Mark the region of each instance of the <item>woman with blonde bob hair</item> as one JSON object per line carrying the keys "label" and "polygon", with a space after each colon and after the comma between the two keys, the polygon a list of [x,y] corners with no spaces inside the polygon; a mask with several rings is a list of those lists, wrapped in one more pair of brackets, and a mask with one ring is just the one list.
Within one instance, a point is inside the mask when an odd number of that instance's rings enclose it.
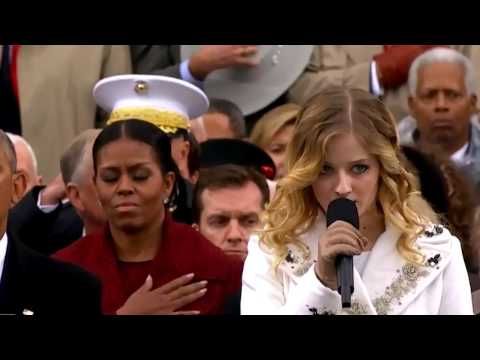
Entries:
{"label": "woman with blonde bob hair", "polygon": [[[437,215],[420,195],[417,177],[407,170],[406,161],[400,149],[395,119],[382,102],[366,91],[333,87],[316,95],[307,102],[298,115],[292,140],[287,149],[287,175],[279,181],[276,194],[265,213],[265,229],[249,242],[249,253],[244,267],[241,308],[243,314],[473,314],[469,281],[458,239],[438,224]],[[354,290],[351,308],[342,308],[337,286],[335,260],[338,254],[354,256]],[[326,228],[325,213],[329,203],[338,198],[346,198],[355,202],[361,224],[358,230],[346,222],[337,221]]]}
{"label": "woman with blonde bob hair", "polygon": [[250,138],[251,142],[258,146],[268,153],[274,162],[276,167],[276,180],[278,180],[286,175],[286,149],[288,144],[291,140],[295,120],[300,110],[300,106],[292,103],[288,103],[279,106],[266,113],[258,120],[253,129]]}

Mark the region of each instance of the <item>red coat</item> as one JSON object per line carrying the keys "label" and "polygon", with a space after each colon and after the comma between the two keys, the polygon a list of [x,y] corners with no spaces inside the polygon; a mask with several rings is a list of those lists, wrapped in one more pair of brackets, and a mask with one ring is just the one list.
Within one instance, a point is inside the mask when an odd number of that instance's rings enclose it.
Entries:
{"label": "red coat", "polygon": [[[226,299],[240,290],[243,262],[226,255],[218,248],[212,244],[199,233],[189,226],[174,222],[168,214],[163,225],[163,234],[161,247],[153,261],[151,275],[153,279],[153,288],[156,288],[180,276],[190,273],[195,273],[194,281],[208,280],[207,293],[197,301],[186,306],[181,310],[198,310],[203,314],[221,314]],[[117,260],[114,250],[113,242],[108,229],[86,236],[64,249],[56,253],[54,257],[61,260],[73,263],[96,275],[102,281],[102,309],[105,314],[114,314],[125,302],[131,294],[127,293],[119,273]]]}

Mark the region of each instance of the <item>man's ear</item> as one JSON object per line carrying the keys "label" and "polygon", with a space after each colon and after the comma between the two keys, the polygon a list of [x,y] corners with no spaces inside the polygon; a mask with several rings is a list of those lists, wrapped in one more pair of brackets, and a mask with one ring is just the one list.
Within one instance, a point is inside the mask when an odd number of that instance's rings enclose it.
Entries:
{"label": "man's ear", "polygon": [[208,140],[208,136],[205,129],[202,116],[200,116],[200,117],[192,119],[191,120],[190,125],[191,123],[191,132],[199,144]]}
{"label": "man's ear", "polygon": [[182,158],[188,161],[188,158],[190,150],[190,142],[188,140],[184,140],[181,153]]}
{"label": "man's ear", "polygon": [[199,226],[197,223],[194,223],[190,226],[192,226],[192,228],[199,232],[200,231]]}
{"label": "man's ear", "polygon": [[165,183],[165,187],[166,191],[165,198],[169,198],[171,196],[175,183],[175,175],[173,172],[169,172],[165,175],[164,179]]}
{"label": "man's ear", "polygon": [[12,207],[16,204],[22,199],[25,194],[27,187],[27,181],[28,183],[27,175],[24,171],[20,170],[13,174],[12,179],[12,186],[13,184],[12,193],[11,205]]}
{"label": "man's ear", "polygon": [[478,111],[477,106],[477,96],[475,95],[471,95],[470,104],[471,102],[472,113],[476,113]]}
{"label": "man's ear", "polygon": [[78,187],[76,184],[69,182],[65,188],[66,194],[69,200],[74,207],[74,208],[80,210],[78,211],[82,211],[84,210],[84,206],[82,201],[81,200],[79,192]]}

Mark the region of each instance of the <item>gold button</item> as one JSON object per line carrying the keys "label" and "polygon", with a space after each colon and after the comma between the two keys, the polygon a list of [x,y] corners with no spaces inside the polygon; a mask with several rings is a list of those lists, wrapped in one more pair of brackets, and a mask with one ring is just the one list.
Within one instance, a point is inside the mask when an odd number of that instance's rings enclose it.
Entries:
{"label": "gold button", "polygon": [[147,92],[148,90],[148,84],[144,81],[137,81],[135,85],[135,92],[138,94],[143,94]]}

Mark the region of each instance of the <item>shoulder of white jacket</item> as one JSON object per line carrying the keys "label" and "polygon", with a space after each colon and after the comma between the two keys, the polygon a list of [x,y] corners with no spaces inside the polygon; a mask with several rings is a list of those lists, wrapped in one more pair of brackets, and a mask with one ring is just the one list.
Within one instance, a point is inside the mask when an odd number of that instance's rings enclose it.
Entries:
{"label": "shoulder of white jacket", "polygon": [[255,253],[259,253],[267,257],[272,257],[274,256],[272,251],[269,251],[265,244],[262,243],[258,234],[255,234],[250,236],[248,246],[248,253],[254,252]]}
{"label": "shoulder of white jacket", "polygon": [[443,252],[451,253],[455,246],[460,247],[460,243],[459,239],[450,232],[445,226],[437,224],[433,225],[428,226],[424,232],[418,237],[416,242],[418,246],[422,249],[427,249],[432,250],[436,249]]}

